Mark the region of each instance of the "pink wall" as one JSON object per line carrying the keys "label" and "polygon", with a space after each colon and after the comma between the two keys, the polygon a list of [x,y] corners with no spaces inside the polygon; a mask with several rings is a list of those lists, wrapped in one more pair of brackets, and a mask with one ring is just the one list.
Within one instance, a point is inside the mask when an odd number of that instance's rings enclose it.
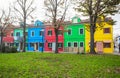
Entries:
{"label": "pink wall", "polygon": [[13,30],[10,30],[6,32],[6,36],[4,37],[3,38],[3,42],[12,43],[14,42],[14,39],[12,35],[11,37],[11,33],[13,33]]}
{"label": "pink wall", "polygon": [[[50,48],[48,47],[48,43],[52,43],[55,42],[56,37],[55,36],[54,28],[53,28],[50,26],[46,26],[45,31],[45,49],[44,47],[45,51],[51,51],[52,53],[52,48]],[[64,35],[59,35],[58,37],[58,41],[59,43],[63,43],[64,39],[63,36]],[[50,37],[48,34],[48,30],[52,30],[52,35]],[[61,48],[59,48],[58,51],[61,52],[63,51],[63,47]],[[63,30],[63,27],[60,27],[59,30]],[[64,45],[65,44],[63,44],[63,45]]]}

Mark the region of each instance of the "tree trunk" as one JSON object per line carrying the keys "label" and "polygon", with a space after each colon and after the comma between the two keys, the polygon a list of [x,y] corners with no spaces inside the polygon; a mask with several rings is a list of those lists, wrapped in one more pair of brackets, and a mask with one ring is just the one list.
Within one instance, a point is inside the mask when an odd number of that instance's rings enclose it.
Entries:
{"label": "tree trunk", "polygon": [[55,53],[58,53],[58,29],[55,28],[55,39],[56,37],[55,46]]}
{"label": "tree trunk", "polygon": [[23,33],[23,52],[26,52],[26,48],[25,50],[26,46],[26,33],[25,35],[26,27],[26,12],[24,10],[24,20]]}
{"label": "tree trunk", "polygon": [[2,49],[3,45],[3,33],[1,31],[0,35],[1,37],[1,45],[0,49],[1,47],[1,53],[3,51],[3,47]]}
{"label": "tree trunk", "polygon": [[95,30],[94,25],[96,24],[92,24],[95,22],[93,22],[93,18],[94,17],[90,16],[90,54],[96,54],[94,47],[94,28]]}
{"label": "tree trunk", "polygon": [[90,26],[90,54],[96,54],[94,47],[94,31],[93,26]]}

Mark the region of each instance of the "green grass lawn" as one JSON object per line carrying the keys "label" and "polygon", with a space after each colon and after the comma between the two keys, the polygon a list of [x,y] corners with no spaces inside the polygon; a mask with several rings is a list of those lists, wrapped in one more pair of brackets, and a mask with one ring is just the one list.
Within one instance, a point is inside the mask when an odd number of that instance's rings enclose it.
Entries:
{"label": "green grass lawn", "polygon": [[0,54],[0,78],[120,78],[120,56],[116,55],[90,55],[86,54],[82,55],[72,54],[62,54],[38,53],[16,53],[12,54],[13,53],[9,54]]}

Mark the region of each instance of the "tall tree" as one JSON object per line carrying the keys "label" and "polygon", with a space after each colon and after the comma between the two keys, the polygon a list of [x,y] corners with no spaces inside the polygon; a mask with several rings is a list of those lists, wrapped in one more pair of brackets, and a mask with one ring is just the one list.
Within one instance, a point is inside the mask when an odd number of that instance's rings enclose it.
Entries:
{"label": "tall tree", "polygon": [[3,43],[3,38],[5,34],[6,29],[9,27],[9,29],[12,24],[14,20],[13,19],[12,13],[11,12],[11,8],[9,7],[8,11],[7,11],[3,9],[1,10],[0,15],[1,13],[0,18],[0,32],[1,42],[0,40],[1,47],[0,48],[2,53],[3,49],[2,51]]}
{"label": "tall tree", "polygon": [[46,12],[47,10],[46,15],[50,17],[51,20],[52,18],[52,25],[54,28],[56,40],[55,45],[56,43],[55,49],[55,53],[58,53],[58,31],[60,27],[63,23],[65,19],[66,14],[68,7],[68,0],[44,0],[44,4],[46,8]]}
{"label": "tall tree", "polygon": [[31,16],[32,13],[35,9],[34,5],[33,7],[34,0],[16,0],[14,8],[16,12],[18,12],[20,16],[19,17],[21,16],[22,21],[20,22],[23,22],[23,50],[21,51],[25,52],[26,50],[25,51],[26,37],[25,33],[26,27],[26,19],[30,16]]}
{"label": "tall tree", "polygon": [[78,12],[82,12],[84,14],[82,15],[89,16],[89,22],[90,26],[89,24],[90,28],[89,26],[90,30],[90,52],[91,54],[95,54],[96,53],[94,49],[94,34],[97,28],[96,23],[99,16],[104,15],[110,15],[111,14],[112,15],[119,11],[119,7],[118,6],[116,6],[120,4],[120,0],[77,0],[76,2],[78,3],[76,9]]}

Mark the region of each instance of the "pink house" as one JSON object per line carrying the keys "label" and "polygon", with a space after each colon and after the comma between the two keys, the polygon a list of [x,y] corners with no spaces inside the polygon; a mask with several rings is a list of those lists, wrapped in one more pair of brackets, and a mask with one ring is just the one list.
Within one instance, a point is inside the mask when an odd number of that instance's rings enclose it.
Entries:
{"label": "pink house", "polygon": [[4,42],[6,46],[13,46],[14,44],[13,31],[13,29],[9,29],[11,30],[6,30],[6,34],[3,38],[3,42]]}
{"label": "pink house", "polygon": [[[45,30],[45,43],[44,48],[45,46],[44,51],[49,52],[54,52],[55,50],[55,43],[56,37],[55,36],[54,27],[50,25],[46,25]],[[61,52],[63,51],[63,42],[64,40],[62,32],[63,28],[62,26],[60,27],[58,33],[59,31],[58,40],[58,51]]]}

